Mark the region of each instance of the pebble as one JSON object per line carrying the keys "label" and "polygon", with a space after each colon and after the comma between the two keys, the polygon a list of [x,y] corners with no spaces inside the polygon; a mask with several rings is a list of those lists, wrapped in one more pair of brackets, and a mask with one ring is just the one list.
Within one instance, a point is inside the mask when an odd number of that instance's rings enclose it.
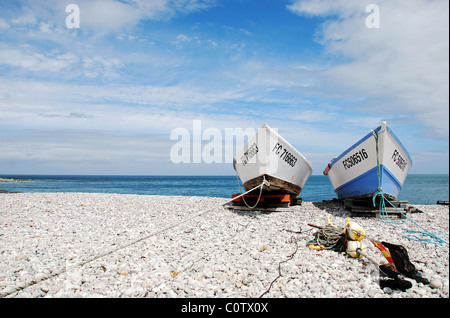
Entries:
{"label": "pebble", "polygon": [[[378,284],[379,273],[370,261],[363,259],[353,259],[330,250],[312,251],[306,245],[316,231],[307,224],[325,225],[327,215],[335,226],[343,226],[349,214],[339,202],[305,202],[284,212],[267,213],[230,211],[222,207],[228,198],[68,193],[0,194],[0,297],[14,298],[57,297],[211,297],[237,298],[242,297],[277,297],[407,298],[416,297],[449,298],[448,246],[421,244],[403,237],[403,232],[375,218],[358,218],[357,223],[366,229],[366,235],[379,240],[402,245],[407,249],[410,259],[430,282],[429,286],[410,280],[414,286],[405,292],[386,288],[382,290]],[[440,235],[449,233],[449,206],[419,205],[418,209],[427,213],[426,229]],[[387,262],[384,257],[370,242],[366,243],[368,255],[378,263]],[[408,216],[420,224],[424,217],[422,213],[415,213]]]}
{"label": "pebble", "polygon": [[432,278],[430,281],[430,287],[438,289],[442,287],[442,283],[441,279],[437,278]]}

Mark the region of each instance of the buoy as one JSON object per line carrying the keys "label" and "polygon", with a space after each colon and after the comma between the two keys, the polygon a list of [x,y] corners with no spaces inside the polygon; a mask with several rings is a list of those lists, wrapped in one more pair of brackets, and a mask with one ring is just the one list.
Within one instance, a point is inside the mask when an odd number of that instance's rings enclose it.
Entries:
{"label": "buoy", "polygon": [[361,258],[366,252],[366,247],[362,242],[358,241],[348,241],[346,251],[351,257],[356,258]]}
{"label": "buoy", "polygon": [[320,246],[315,244],[312,244],[308,245],[309,249],[318,251],[323,250],[323,247]]}
{"label": "buoy", "polygon": [[348,225],[348,237],[350,240],[357,241],[361,241],[365,236],[365,230],[358,224],[352,221],[349,221],[347,227]]}

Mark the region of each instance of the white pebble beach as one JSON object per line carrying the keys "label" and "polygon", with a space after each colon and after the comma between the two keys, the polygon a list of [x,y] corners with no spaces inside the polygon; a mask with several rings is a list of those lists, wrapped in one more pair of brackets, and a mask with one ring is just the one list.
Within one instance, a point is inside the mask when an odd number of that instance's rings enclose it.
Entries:
{"label": "white pebble beach", "polygon": [[[404,232],[376,218],[364,217],[352,219],[364,228],[368,237],[404,246],[412,263],[431,284],[425,285],[409,278],[413,286],[405,291],[382,289],[378,283],[379,270],[366,258],[356,259],[328,250],[316,251],[308,248],[306,242],[312,239],[315,231],[308,223],[324,226],[328,215],[334,225],[343,227],[349,214],[339,202],[306,202],[282,212],[234,211],[222,207],[228,198],[71,193],[0,193],[0,297],[12,298],[69,297],[92,298],[96,297],[173,298],[349,298],[449,298],[449,248],[447,244],[439,245],[415,241],[404,237]],[[449,207],[442,205],[416,205],[423,213],[409,213],[408,217],[430,231],[448,240],[449,226]],[[383,254],[364,238],[368,256],[380,263],[386,262]],[[405,226],[417,230],[413,223],[406,219]]]}

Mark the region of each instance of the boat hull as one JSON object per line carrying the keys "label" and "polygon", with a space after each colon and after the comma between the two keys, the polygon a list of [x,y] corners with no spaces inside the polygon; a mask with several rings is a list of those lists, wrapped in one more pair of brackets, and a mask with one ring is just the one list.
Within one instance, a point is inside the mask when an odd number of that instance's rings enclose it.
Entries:
{"label": "boat hull", "polygon": [[390,128],[384,123],[374,131],[378,137],[378,147],[379,169],[377,158],[377,143],[374,133],[371,132],[344,152],[339,156],[331,161],[326,170],[329,178],[334,188],[338,198],[363,197],[371,197],[381,188],[385,196],[390,199],[397,199],[412,163],[410,156],[405,148]]}
{"label": "boat hull", "polygon": [[233,163],[234,168],[242,182],[246,191],[262,184],[264,180],[269,181],[270,187],[266,190],[277,190],[295,195],[298,195],[312,172],[312,169],[305,157],[276,132],[268,126],[264,124],[235,157]]}

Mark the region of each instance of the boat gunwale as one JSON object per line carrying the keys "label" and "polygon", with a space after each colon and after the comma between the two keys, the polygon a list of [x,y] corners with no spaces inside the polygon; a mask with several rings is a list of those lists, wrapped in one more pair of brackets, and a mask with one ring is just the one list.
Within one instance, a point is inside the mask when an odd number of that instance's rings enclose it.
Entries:
{"label": "boat gunwale", "polygon": [[[358,141],[348,148],[338,156],[332,159],[330,163],[329,164],[330,168],[343,157],[353,149],[374,135],[372,134],[374,133],[370,132]],[[380,126],[373,131],[378,132],[381,128],[381,126]]]}
{"label": "boat gunwale", "polygon": [[[306,164],[310,171],[310,174],[312,174],[313,170],[311,165],[303,154],[298,150],[290,143],[277,132],[265,123],[260,129],[263,128],[268,129],[269,133],[274,135],[277,139],[280,139],[285,143],[291,148],[291,150],[295,151],[297,156],[301,157],[302,161]],[[258,133],[258,130],[257,133],[255,135]]]}
{"label": "boat gunwale", "polygon": [[[359,145],[374,135],[372,131],[366,135],[358,141],[348,148],[338,156],[334,158],[330,161],[329,166],[330,168],[343,157]],[[392,129],[387,126],[386,127],[386,132],[388,132],[394,139],[402,149],[408,157],[412,167],[412,161],[411,157],[409,153],[401,142],[395,134]],[[375,129],[374,132],[378,133],[381,129],[381,125]]]}

